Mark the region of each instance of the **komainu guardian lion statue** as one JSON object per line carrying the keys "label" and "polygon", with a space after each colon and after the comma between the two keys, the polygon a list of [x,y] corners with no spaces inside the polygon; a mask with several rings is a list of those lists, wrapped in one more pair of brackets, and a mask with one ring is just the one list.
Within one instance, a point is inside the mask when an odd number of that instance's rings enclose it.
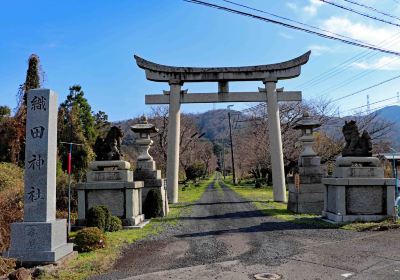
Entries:
{"label": "komainu guardian lion statue", "polygon": [[342,152],[342,157],[351,157],[349,156],[358,157],[368,157],[372,156],[372,147],[371,138],[368,132],[364,130],[361,136],[360,135],[358,128],[355,121],[351,120],[351,121],[345,123],[342,130],[345,140],[346,144]]}
{"label": "komainu guardian lion statue", "polygon": [[122,130],[116,126],[112,126],[105,138],[97,137],[94,147],[94,151],[96,155],[96,161],[115,160],[121,160],[123,156],[121,152],[121,140],[123,136]]}

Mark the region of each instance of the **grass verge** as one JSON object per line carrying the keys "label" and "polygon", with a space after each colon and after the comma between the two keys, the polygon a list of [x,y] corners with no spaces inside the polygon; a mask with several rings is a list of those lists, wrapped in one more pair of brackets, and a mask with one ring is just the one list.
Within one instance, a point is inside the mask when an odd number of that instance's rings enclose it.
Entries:
{"label": "grass verge", "polygon": [[[40,279],[62,279],[75,280],[86,279],[91,276],[97,275],[105,272],[110,269],[119,257],[122,250],[125,246],[150,236],[159,234],[169,226],[177,225],[180,216],[189,212],[193,203],[200,199],[207,186],[214,180],[214,176],[209,179],[203,180],[196,184],[188,184],[183,188],[179,187],[179,203],[170,205],[170,211],[168,216],[164,218],[152,218],[150,224],[141,229],[127,230],[123,230],[115,232],[107,232],[107,246],[106,248],[86,253],[80,253],[77,258],[70,262],[64,267],[42,276]],[[76,234],[73,232],[72,237]]]}
{"label": "grass verge", "polygon": [[273,191],[271,186],[257,189],[252,185],[233,185],[230,178],[228,177],[222,182],[244,198],[252,202],[255,207],[261,211],[264,215],[271,216],[284,221],[302,224],[306,224],[322,228],[338,228],[346,230],[363,231],[381,231],[400,228],[400,220],[396,223],[390,220],[386,220],[378,222],[358,222],[343,224],[332,224],[319,219],[317,215],[305,214],[297,214],[287,210],[287,204],[285,203],[273,202]]}
{"label": "grass verge", "polygon": [[341,226],[341,229],[349,230],[353,230],[362,232],[363,231],[384,231],[394,229],[399,229],[400,227],[400,222],[392,222],[394,221],[388,219],[380,222],[357,222],[346,224]]}
{"label": "grass verge", "polygon": [[273,202],[273,191],[271,186],[260,188],[255,188],[246,184],[245,186],[239,185],[234,185],[230,182],[229,177],[222,182],[237,193],[245,199],[249,201],[266,216],[271,216],[281,220],[296,223],[302,224],[306,224],[318,227],[327,228],[338,227],[338,226],[326,222],[319,219],[317,215],[305,214],[297,214],[287,210],[287,203]]}

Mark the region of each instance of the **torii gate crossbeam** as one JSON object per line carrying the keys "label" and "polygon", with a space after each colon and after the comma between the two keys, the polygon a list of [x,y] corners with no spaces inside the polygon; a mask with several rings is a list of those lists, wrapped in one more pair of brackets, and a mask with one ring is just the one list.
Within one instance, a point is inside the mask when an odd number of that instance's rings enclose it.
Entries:
{"label": "torii gate crossbeam", "polygon": [[[193,67],[179,67],[160,65],[135,56],[137,64],[140,68],[144,69],[148,80],[159,82],[169,82],[170,90],[158,95],[146,95],[146,104],[169,104],[168,144],[167,159],[167,186],[169,199],[173,204],[178,202],[179,149],[180,115],[180,104],[185,103],[243,102],[267,102],[267,107],[270,143],[271,143],[271,160],[273,179],[273,189],[274,201],[286,202],[286,192],[280,124],[278,101],[301,101],[301,91],[284,91],[276,88],[276,83],[280,80],[293,78],[299,76],[301,72],[301,66],[307,63],[311,52],[310,51],[294,59],[275,64],[239,67],[213,67],[209,68]],[[218,93],[189,93],[180,89],[185,82],[218,82]],[[265,87],[259,88],[258,92],[229,92],[229,81],[262,81]]]}

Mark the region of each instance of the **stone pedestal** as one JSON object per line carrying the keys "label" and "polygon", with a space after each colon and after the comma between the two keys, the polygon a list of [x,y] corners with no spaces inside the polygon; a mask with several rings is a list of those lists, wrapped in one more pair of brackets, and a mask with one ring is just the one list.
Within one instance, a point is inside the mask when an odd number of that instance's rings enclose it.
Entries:
{"label": "stone pedestal", "polygon": [[161,193],[163,203],[163,207],[161,215],[165,216],[169,213],[168,198],[165,180],[161,178],[161,170],[156,170],[156,166],[154,160],[148,161],[137,161],[137,167],[134,174],[135,179],[140,180],[144,182],[144,187],[142,190],[142,200],[144,201],[150,189],[155,189]]}
{"label": "stone pedestal", "polygon": [[78,196],[78,219],[77,224],[82,226],[86,224],[86,214],[89,209],[97,205],[104,205],[111,211],[112,215],[118,216],[121,219],[124,226],[135,226],[144,221],[144,216],[142,213],[142,194],[143,182],[133,180],[133,172],[129,170],[130,164],[124,161],[94,161],[89,166],[90,171],[87,172],[87,182],[77,184]]}
{"label": "stone pedestal", "polygon": [[11,244],[8,252],[4,253],[4,257],[14,258],[26,265],[54,263],[63,257],[73,252],[73,243],[67,243],[67,229],[66,220],[56,220],[56,164],[57,142],[57,97],[55,93],[46,89],[36,89],[28,92],[27,97],[27,114],[25,160],[25,181],[24,204],[24,221],[11,224]]}
{"label": "stone pedestal", "polygon": [[[161,215],[166,216],[169,211],[167,189],[166,182],[161,176],[161,170],[157,170],[155,162],[149,153],[149,149],[153,142],[150,137],[150,133],[155,133],[158,131],[153,124],[149,124],[146,117],[144,115],[138,124],[131,126],[131,130],[138,136],[135,142],[135,145],[139,153],[137,161],[137,165],[135,170],[134,177],[137,180],[144,181],[144,187],[142,191],[142,198],[144,202],[148,193],[151,189],[155,189],[161,193],[163,206]],[[177,196],[174,197],[177,199]]]}
{"label": "stone pedestal", "polygon": [[395,190],[395,178],[383,178],[383,170],[378,159],[373,157],[339,157],[336,162],[336,167],[332,178],[324,178],[322,181],[324,185],[324,207],[323,216],[328,219],[337,222],[370,221],[378,221],[392,216],[394,210]]}
{"label": "stone pedestal", "polygon": [[293,177],[288,177],[289,195],[288,206],[288,210],[292,211],[296,213],[316,214],[320,215],[322,213],[324,204],[324,187],[321,182],[322,178],[325,174],[325,171],[320,164],[320,157],[313,156],[311,157],[300,157],[298,174]]}

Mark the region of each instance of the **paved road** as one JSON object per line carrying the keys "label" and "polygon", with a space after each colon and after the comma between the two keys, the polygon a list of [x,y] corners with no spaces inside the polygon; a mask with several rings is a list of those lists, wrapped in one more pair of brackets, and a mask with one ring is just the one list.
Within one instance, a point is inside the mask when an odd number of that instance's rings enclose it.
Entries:
{"label": "paved road", "polygon": [[350,231],[317,228],[280,221],[273,218],[264,216],[252,206],[251,202],[245,200],[225,186],[217,189],[212,182],[199,202],[194,205],[190,216],[182,217],[182,225],[158,237],[136,243],[127,248],[112,272],[93,279],[242,279],[253,279],[254,274],[263,272],[278,273],[285,279],[400,279],[400,231],[359,233]]}

